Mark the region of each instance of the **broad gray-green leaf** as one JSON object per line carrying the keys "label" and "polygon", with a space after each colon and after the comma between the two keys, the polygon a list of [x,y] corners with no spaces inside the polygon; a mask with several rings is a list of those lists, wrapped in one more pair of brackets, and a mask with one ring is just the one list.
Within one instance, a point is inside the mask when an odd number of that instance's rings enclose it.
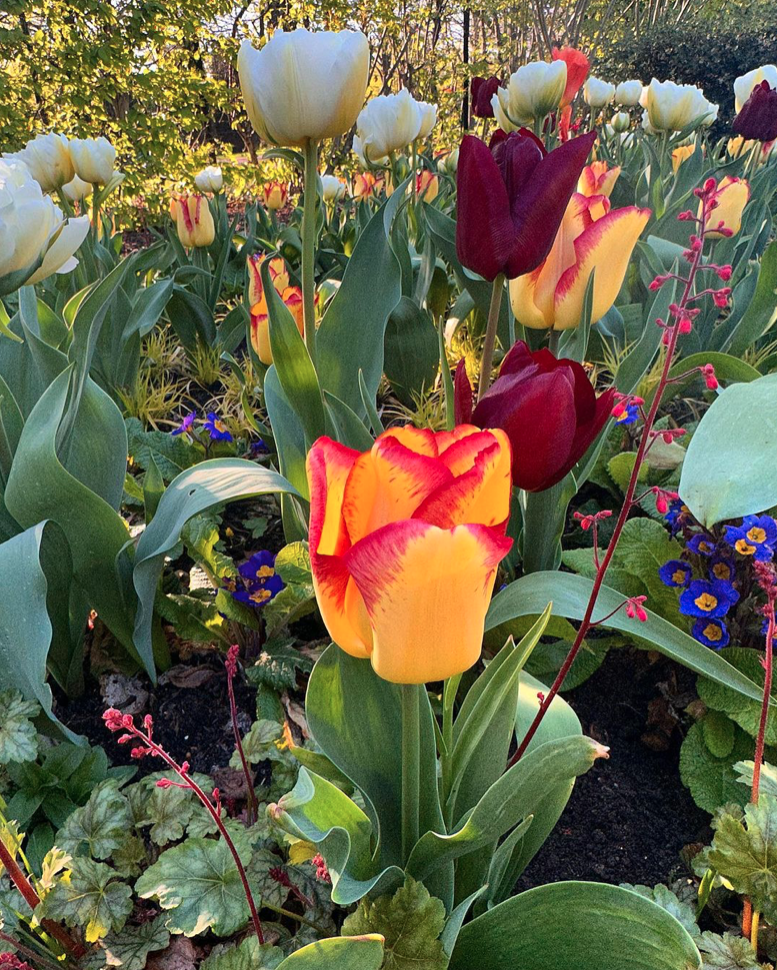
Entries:
{"label": "broad gray-green leaf", "polygon": [[383,940],[377,934],[358,937],[344,937],[323,939],[305,946],[288,957],[278,966],[278,970],[380,970],[383,958]]}
{"label": "broad gray-green leaf", "polygon": [[701,524],[708,528],[721,521],[763,511],[777,504],[777,478],[773,473],[777,460],[777,375],[772,374],[751,382],[731,385],[720,394],[702,418],[688,446],[680,481],[679,494]]}
{"label": "broad gray-green leaf", "polygon": [[696,920],[695,909],[687,903],[680,900],[676,894],[666,886],[661,884],[652,887],[641,885],[624,884],[620,887],[639,894],[659,905],[679,921],[693,938],[699,937],[700,932]]}
{"label": "broad gray-green leaf", "polygon": [[95,942],[111,931],[117,932],[121,930],[133,908],[131,887],[116,880],[117,872],[103,863],[82,858],[71,860],[69,880],[60,880],[47,895],[41,905],[43,916],[66,922],[68,926],[82,928],[87,942]]}
{"label": "broad gray-green leaf", "polygon": [[0,765],[12,762],[25,762],[35,760],[38,750],[37,731],[31,720],[40,713],[40,707],[35,701],[25,700],[18,690],[8,690],[0,693]]}
{"label": "broad gray-green leaf", "polygon": [[[189,838],[186,842],[165,851],[159,858],[136,882],[135,891],[143,898],[156,898],[163,909],[170,912],[165,924],[172,933],[182,933],[187,936],[195,936],[210,928],[219,936],[230,936],[247,924],[250,914],[238,871],[229,849],[224,841],[200,838]],[[250,859],[241,855],[244,866]]]}
{"label": "broad gray-green leaf", "polygon": [[283,951],[278,947],[271,944],[260,944],[257,937],[252,935],[245,939],[237,945],[217,945],[200,966],[200,970],[275,970],[283,960]]}
{"label": "broad gray-green leaf", "polygon": [[69,817],[57,835],[57,846],[74,857],[89,853],[94,859],[107,859],[113,851],[123,845],[132,833],[132,818],[128,799],[117,788],[115,782],[109,780],[99,785],[84,806],[76,809]]}
{"label": "broad gray-green leaf", "polygon": [[697,806],[711,813],[726,803],[733,802],[744,804],[749,794],[738,782],[734,769],[734,763],[752,754],[754,742],[752,738],[735,725],[734,741],[728,754],[722,757],[716,756],[705,742],[704,731],[701,722],[693,724],[683,742],[680,754],[680,775],[683,782],[689,789]]}
{"label": "broad gray-green leaf", "polygon": [[164,917],[158,917],[154,920],[132,927],[128,927],[117,933],[110,933],[100,942],[100,946],[84,959],[85,970],[103,970],[107,968],[120,967],[124,970],[144,970],[149,953],[165,949],[170,942],[170,933],[164,925]]}
{"label": "broad gray-green leaf", "polygon": [[721,936],[708,931],[703,933],[697,944],[702,954],[703,964],[703,970],[767,970],[767,965],[759,963],[755,952],[749,940],[741,935],[732,933],[726,933]]}

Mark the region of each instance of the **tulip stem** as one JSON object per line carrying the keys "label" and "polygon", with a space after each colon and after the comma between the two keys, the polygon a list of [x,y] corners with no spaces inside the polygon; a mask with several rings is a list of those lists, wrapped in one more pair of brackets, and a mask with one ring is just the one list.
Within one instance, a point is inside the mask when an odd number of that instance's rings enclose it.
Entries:
{"label": "tulip stem", "polygon": [[496,276],[493,282],[491,299],[489,309],[486,331],[481,360],[481,366],[478,390],[478,402],[490,387],[493,361],[505,276],[501,273]]}
{"label": "tulip stem", "polygon": [[548,345],[549,349],[554,356],[558,359],[558,355],[561,332],[554,329],[550,329],[548,337]]}
{"label": "tulip stem", "polygon": [[402,795],[401,799],[402,819],[402,848],[403,862],[406,864],[412,850],[419,838],[420,753],[420,745],[419,686],[412,684],[402,684],[400,688],[401,695],[402,745]]}
{"label": "tulip stem", "polygon": [[304,194],[302,232],[302,281],[304,338],[312,363],[316,365],[315,283],[316,206],[318,193],[317,178],[318,143],[308,138],[304,148]]}
{"label": "tulip stem", "polygon": [[439,354],[440,358],[441,378],[444,396],[446,425],[446,430],[452,430],[455,425],[455,394],[446,349],[444,329],[444,318],[442,314],[438,319],[437,323]]}

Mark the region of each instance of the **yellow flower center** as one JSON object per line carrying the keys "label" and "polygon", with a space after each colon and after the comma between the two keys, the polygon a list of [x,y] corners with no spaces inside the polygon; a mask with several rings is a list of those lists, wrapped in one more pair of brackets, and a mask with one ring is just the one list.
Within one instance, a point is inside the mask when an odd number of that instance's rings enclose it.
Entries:
{"label": "yellow flower center", "polygon": [[218,431],[223,433],[227,430],[225,424],[219,420],[214,421],[214,426]]}
{"label": "yellow flower center", "polygon": [[730,579],[731,573],[730,567],[725,563],[716,563],[713,567],[713,573],[717,579],[727,580]]}
{"label": "yellow flower center", "polygon": [[735,544],[736,551],[743,555],[752,555],[756,551],[756,547],[752,545],[749,545],[745,539],[741,538]]}
{"label": "yellow flower center", "polygon": [[704,553],[711,551],[712,548],[709,543],[703,541],[699,543],[699,550]]}
{"label": "yellow flower center", "polygon": [[686,575],[683,570],[678,569],[673,573],[672,578],[675,583],[680,584],[685,581]]}
{"label": "yellow flower center", "polygon": [[257,570],[256,575],[256,579],[265,579],[274,576],[275,572],[273,568],[267,565],[263,565]]}
{"label": "yellow flower center", "polygon": [[752,527],[746,534],[748,539],[752,542],[758,544],[764,543],[766,539],[766,534],[765,530],[759,527]]}
{"label": "yellow flower center", "polygon": [[718,600],[717,597],[710,593],[705,592],[695,599],[694,602],[699,609],[705,612],[709,612],[715,608],[718,604]]}
{"label": "yellow flower center", "polygon": [[254,602],[260,604],[266,602],[271,596],[271,592],[265,589],[261,589],[251,594],[249,598]]}
{"label": "yellow flower center", "polygon": [[710,623],[704,629],[703,634],[708,640],[717,641],[722,638],[722,630],[718,625]]}

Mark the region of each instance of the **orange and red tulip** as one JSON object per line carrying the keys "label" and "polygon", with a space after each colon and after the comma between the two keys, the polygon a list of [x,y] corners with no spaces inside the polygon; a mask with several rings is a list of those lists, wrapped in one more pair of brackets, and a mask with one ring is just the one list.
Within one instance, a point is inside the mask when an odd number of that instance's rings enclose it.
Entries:
{"label": "orange and red tulip", "polygon": [[618,166],[609,168],[605,161],[595,161],[583,168],[578,183],[577,192],[587,197],[598,196],[605,196],[609,198],[622,169]]}
{"label": "orange and red tulip", "polygon": [[379,181],[371,172],[362,172],[355,175],[353,179],[352,195],[354,199],[358,201],[369,198],[378,191]]}
{"label": "orange and red tulip", "polygon": [[672,163],[673,173],[676,174],[679,170],[680,166],[691,157],[692,157],[695,152],[696,148],[695,142],[689,145],[679,146],[672,151]]}
{"label": "orange and red tulip", "polygon": [[427,203],[432,203],[437,196],[439,191],[439,180],[438,176],[429,170],[424,169],[416,177],[416,190],[418,198]]}
{"label": "orange and red tulip", "polygon": [[309,540],[314,587],[323,619],[335,644],[354,657],[369,658],[378,676],[395,683],[418,684],[445,679],[471,667],[480,657],[485,618],[499,563],[512,546],[505,533],[511,503],[510,444],[503,431],[481,431],[470,425],[439,433],[407,426],[382,433],[370,451],[360,453],[324,437],[315,442],[307,458],[311,500]]}
{"label": "orange and red tulip", "polygon": [[650,210],[631,206],[610,211],[609,199],[603,195],[587,197],[576,192],[571,199],[550,253],[543,263],[532,272],[510,282],[510,293],[514,314],[519,322],[530,328],[559,330],[577,327],[580,321],[586,289],[592,272],[596,270],[594,282],[591,321],[595,322],[605,315],[614,303],[624,279],[632,252],[649,219]]}
{"label": "orange and red tulip", "polygon": [[552,61],[563,60],[567,68],[567,81],[560,105],[561,109],[571,104],[587,76],[590,64],[588,58],[583,52],[571,47],[553,48],[552,55]]}

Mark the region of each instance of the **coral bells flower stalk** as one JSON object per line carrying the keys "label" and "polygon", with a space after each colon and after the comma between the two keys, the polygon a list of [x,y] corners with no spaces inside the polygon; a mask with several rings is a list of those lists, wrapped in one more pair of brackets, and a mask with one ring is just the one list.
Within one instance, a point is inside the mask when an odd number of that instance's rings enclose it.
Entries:
{"label": "coral bells flower stalk", "polygon": [[360,453],[326,438],[319,438],[309,453],[307,463],[311,502],[309,542],[314,586],[322,617],[334,642],[350,656],[369,658],[377,675],[397,684],[416,685],[445,679],[469,668],[479,659],[486,613],[499,564],[513,543],[505,536],[510,504],[510,445],[505,433],[461,425],[450,432],[435,433],[407,426],[382,433],[370,451]]}
{"label": "coral bells flower stalk", "polygon": [[255,823],[258,817],[258,802],[254,787],[254,782],[243,747],[237,716],[237,709],[234,691],[234,681],[237,671],[240,649],[238,645],[232,645],[229,649],[225,663],[231,719],[236,748],[240,759],[246,783],[247,797],[247,813],[249,826]]}
{"label": "coral bells flower stalk", "polygon": [[[670,305],[671,318],[667,322],[657,321],[665,330],[665,354],[659,382],[651,404],[645,416],[635,460],[622,507],[618,515],[610,541],[600,563],[596,560],[596,572],[590,597],[574,642],[551,687],[543,699],[532,723],[507,766],[512,766],[522,757],[565,679],[588,631],[609,617],[602,617],[594,621],[593,616],[599,594],[622,532],[632,508],[644,497],[635,495],[641,469],[647,453],[656,438],[653,428],[664,391],[669,384],[681,381],[689,375],[683,374],[670,379],[670,373],[679,336],[683,330],[684,322],[692,318],[693,305],[700,297],[717,292],[709,288],[696,293],[696,282],[701,269],[725,274],[725,267],[718,267],[711,263],[702,264],[702,255],[709,225],[717,228],[715,212],[718,187],[715,179],[709,179],[695,193],[702,203],[699,217],[689,211],[680,214],[678,219],[695,223],[695,228],[684,256],[689,265],[686,276],[670,274],[654,281],[657,289],[673,279],[682,285],[682,294],[679,303]],[[624,601],[618,609],[625,607],[627,614],[638,620],[647,620],[647,615],[641,598]],[[715,377],[707,364],[705,368],[696,368],[689,373],[701,371],[708,382]],[[620,400],[615,407],[622,414],[624,401]]]}
{"label": "coral bells flower stalk", "polygon": [[103,720],[107,729],[113,733],[123,732],[118,739],[118,744],[132,744],[131,757],[138,760],[148,756],[161,758],[180,779],[180,783],[165,778],[156,783],[162,789],[176,787],[191,790],[207,810],[229,848],[239,874],[248,905],[256,935],[260,943],[264,943],[264,936],[257,909],[239,853],[221,816],[221,804],[218,789],[214,789],[212,799],[205,793],[189,774],[190,767],[188,762],[178,763],[153,739],[153,719],[149,714],[144,718],[142,730],[135,724],[133,716],[112,707],[103,713]]}

